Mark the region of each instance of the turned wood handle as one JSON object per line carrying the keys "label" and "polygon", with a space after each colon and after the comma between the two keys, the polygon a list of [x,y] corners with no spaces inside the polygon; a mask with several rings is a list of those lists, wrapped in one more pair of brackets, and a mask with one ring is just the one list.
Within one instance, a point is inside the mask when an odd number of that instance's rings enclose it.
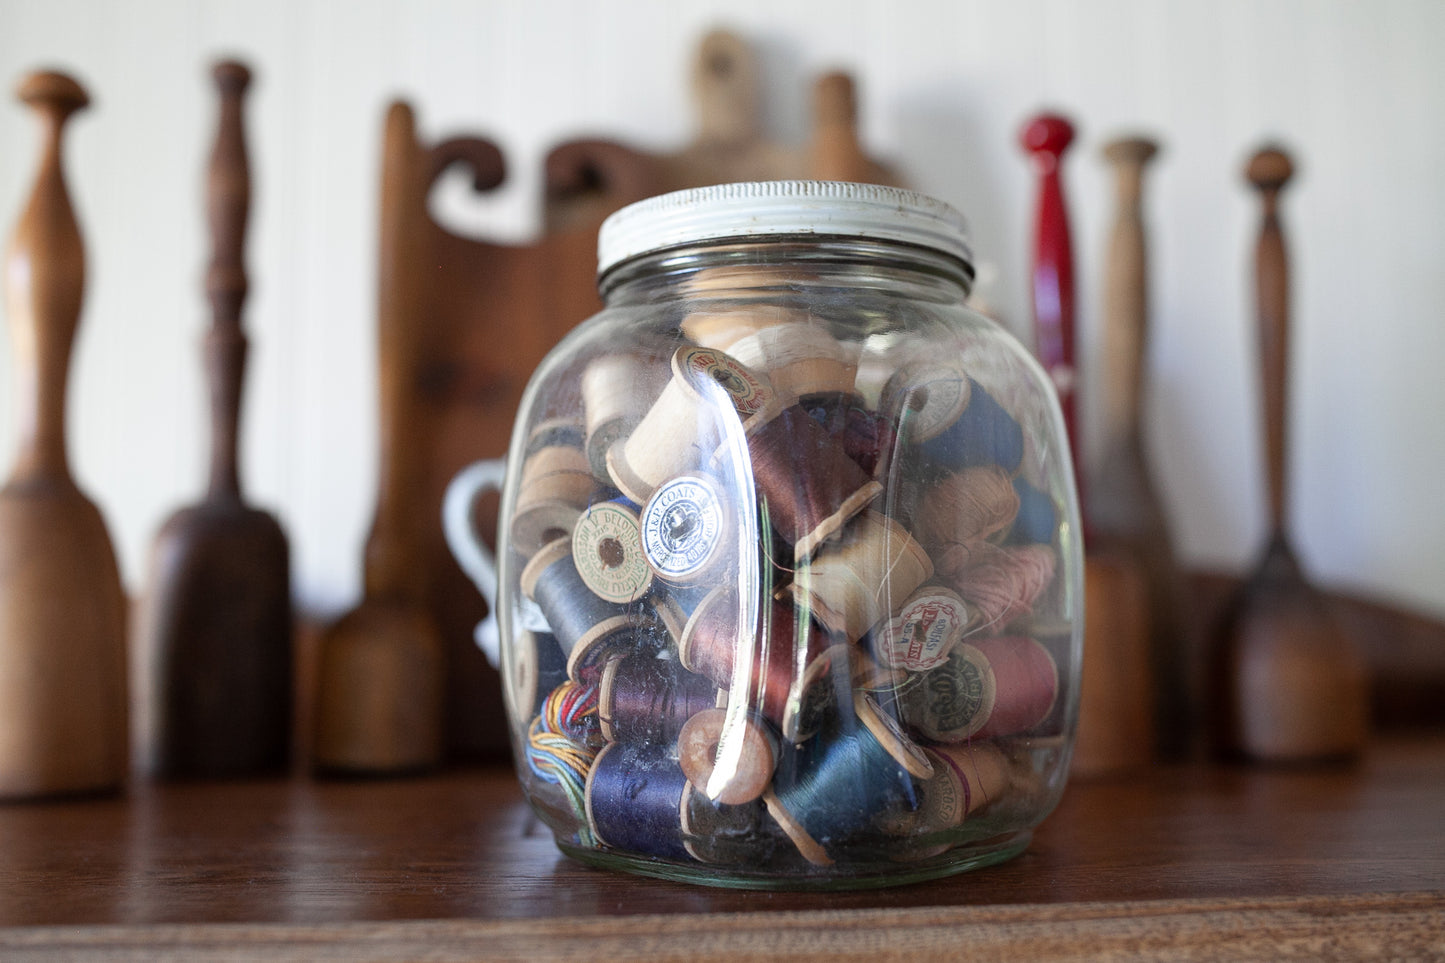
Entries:
{"label": "turned wood handle", "polygon": [[1278,194],[1294,173],[1290,156],[1278,148],[1268,147],[1256,153],[1247,166],[1246,177],[1259,192],[1262,206],[1262,218],[1255,250],[1255,271],[1262,400],[1264,417],[1266,467],[1271,531],[1282,533],[1285,520],[1289,314],[1289,286],[1287,254],[1278,209]]}
{"label": "turned wood handle", "polygon": [[79,321],[85,277],[84,246],[63,173],[62,134],[67,118],[90,102],[85,90],[71,77],[55,72],[30,74],[18,88],[17,97],[37,113],[43,125],[43,144],[40,163],[28,202],[14,230],[4,260],[5,301],[12,332],[19,443],[12,481],[71,485],[65,438],[66,385],[73,343]]}
{"label": "turned wood handle", "polygon": [[435,166],[417,139],[414,114],[409,105],[398,101],[389,108],[385,125],[379,219],[378,356],[379,477],[376,511],[365,548],[364,583],[368,598],[393,597],[419,604],[427,586],[414,513],[424,478],[423,453],[428,449],[414,389],[421,352],[417,317],[423,309],[424,281],[416,274],[426,262],[425,204]]}
{"label": "turned wood handle", "polygon": [[1140,429],[1143,372],[1148,333],[1148,259],[1142,200],[1143,173],[1147,163],[1157,154],[1157,144],[1148,138],[1132,137],[1111,141],[1102,152],[1115,174],[1117,209],[1108,244],[1105,272],[1103,332],[1102,336],[1104,387],[1111,397],[1105,407],[1105,450],[1110,452],[1119,441],[1137,435]]}
{"label": "turned wood handle", "polygon": [[207,210],[211,252],[205,283],[212,310],[212,324],[206,338],[205,349],[211,393],[211,420],[212,440],[209,495],[210,499],[240,501],[238,454],[239,416],[248,342],[241,324],[242,309],[249,287],[244,261],[244,247],[250,202],[251,182],[243,122],[243,98],[252,78],[246,65],[225,60],[213,66],[212,77],[219,95],[219,121],[207,171]]}
{"label": "turned wood handle", "polygon": [[1073,264],[1069,225],[1060,171],[1063,154],[1074,138],[1074,128],[1065,118],[1045,113],[1032,119],[1022,130],[1021,143],[1031,156],[1038,178],[1038,191],[1034,262],[1031,272],[1037,355],[1056,386],[1076,467],[1081,463],[1076,421],[1075,392],[1076,385]]}
{"label": "turned wood handle", "polygon": [[738,35],[718,29],[705,36],[699,46],[693,68],[693,92],[700,121],[699,142],[741,144],[758,138],[757,106],[759,94],[758,72],[754,58],[746,43]]}

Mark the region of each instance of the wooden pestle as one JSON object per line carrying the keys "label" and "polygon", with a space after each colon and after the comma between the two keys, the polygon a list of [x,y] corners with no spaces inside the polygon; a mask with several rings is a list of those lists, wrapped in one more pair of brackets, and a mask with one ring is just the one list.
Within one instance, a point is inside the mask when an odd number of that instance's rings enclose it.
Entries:
{"label": "wooden pestle", "polygon": [[1223,622],[1215,647],[1216,737],[1224,752],[1266,762],[1306,762],[1353,757],[1363,749],[1368,733],[1368,680],[1362,657],[1351,639],[1341,631],[1323,598],[1306,579],[1286,532],[1289,285],[1287,254],[1279,212],[1278,196],[1293,174],[1293,162],[1283,150],[1269,146],[1253,155],[1244,174],[1260,195],[1262,218],[1254,253],[1269,533],[1261,560],[1236,595]]}
{"label": "wooden pestle", "polygon": [[25,78],[17,94],[42,119],[44,142],[37,178],[4,257],[5,305],[13,340],[20,444],[15,465],[0,494],[0,799],[116,789],[123,783],[127,762],[125,599],[113,547],[100,511],[78,488],[69,470],[65,429],[68,371],[81,308],[85,275],[85,251],[62,171],[62,132],[69,116],[89,103],[87,94],[75,80],[61,73],[41,72]]}
{"label": "wooden pestle", "polygon": [[1101,336],[1104,458],[1092,467],[1087,509],[1093,546],[1129,556],[1144,577],[1150,628],[1150,655],[1155,695],[1154,717],[1163,755],[1175,758],[1188,752],[1197,729],[1198,683],[1197,647],[1188,595],[1176,559],[1164,508],[1149,468],[1142,421],[1145,361],[1148,339],[1148,261],[1143,209],[1143,174],[1159,147],[1148,138],[1130,137],[1111,141],[1103,150],[1115,176],[1117,209],[1107,248]]}
{"label": "wooden pestle", "polygon": [[814,179],[890,185],[899,186],[899,179],[893,171],[868,156],[858,138],[857,121],[856,86],[851,76],[845,72],[835,71],[820,76],[813,87],[813,127],[807,150],[807,176]]}
{"label": "wooden pestle", "polygon": [[[443,714],[443,650],[438,631],[426,607],[428,580],[419,526],[439,524],[435,518],[419,519],[414,512],[424,480],[425,420],[416,409],[418,334],[410,329],[406,306],[420,301],[419,280],[412,272],[383,271],[380,278],[378,335],[380,450],[378,505],[365,549],[363,598],[358,606],[324,631],[319,642],[313,760],[318,771],[339,773],[384,774],[421,770],[441,762]],[[428,179],[406,174],[429,170],[425,164],[407,163],[403,153],[417,150],[412,113],[400,104],[388,113],[384,146],[391,160],[383,164],[379,241],[383,251],[419,241],[404,230],[407,210],[422,209]],[[400,263],[399,254],[381,258],[383,265]]]}
{"label": "wooden pestle", "polygon": [[[1085,644],[1080,676],[1079,721],[1071,769],[1075,775],[1098,775],[1125,770],[1151,761],[1155,739],[1152,717],[1152,690],[1148,652],[1148,614],[1143,576],[1133,558],[1092,543],[1088,515],[1085,519]],[[1022,131],[1022,145],[1032,156],[1039,181],[1033,287],[1038,357],[1058,389],[1082,503],[1084,496],[1075,397],[1077,383],[1072,248],[1061,171],[1062,157],[1074,138],[1073,126],[1062,116],[1043,114],[1032,119]]]}
{"label": "wooden pestle", "polygon": [[163,777],[241,776],[286,770],[290,760],[292,704],[292,620],[287,539],[275,517],[246,505],[241,494],[237,449],[243,380],[248,343],[241,321],[248,283],[243,257],[251,187],[243,120],[243,97],[252,77],[246,65],[227,60],[215,65],[211,74],[220,99],[219,124],[208,168],[207,207],[212,252],[205,282],[213,317],[204,347],[211,388],[211,454],[208,491],[203,501],[173,513],[158,533],[152,549],[149,591],[138,609],[133,640],[138,698],[137,750],[144,770]]}

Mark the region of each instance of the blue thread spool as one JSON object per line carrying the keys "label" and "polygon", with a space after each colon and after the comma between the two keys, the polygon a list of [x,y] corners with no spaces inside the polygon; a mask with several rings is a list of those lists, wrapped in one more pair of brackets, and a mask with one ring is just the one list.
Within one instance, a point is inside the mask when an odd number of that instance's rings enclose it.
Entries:
{"label": "blue thread spool", "polygon": [[971,377],[968,381],[967,402],[959,417],[940,433],[920,443],[920,450],[936,463],[954,468],[996,464],[1011,474],[1017,471],[1022,461],[1024,449],[1023,434],[1018,422],[986,391]]}
{"label": "blue thread spool", "polygon": [[841,719],[839,729],[804,743],[780,762],[771,790],[763,796],[768,810],[807,861],[820,865],[833,863],[827,849],[902,811],[915,811],[920,804],[916,781],[931,778],[933,767],[920,748],[904,735],[893,719],[880,711],[871,695],[856,692],[853,702],[855,717],[851,726]]}
{"label": "blue thread spool", "polygon": [[602,749],[595,760],[587,778],[585,799],[587,819],[592,832],[603,845],[622,851],[665,859],[688,861],[692,858],[684,844],[681,825],[683,794],[689,784],[678,763],[657,747],[612,742]]}
{"label": "blue thread spool", "polygon": [[1057,524],[1057,509],[1051,497],[1020,476],[1014,480],[1013,486],[1019,497],[1019,509],[1007,540],[1011,544],[1052,544]]}
{"label": "blue thread spool", "polygon": [[589,668],[597,668],[606,652],[637,640],[647,622],[641,611],[603,600],[588,589],[573,560],[570,536],[563,536],[543,547],[524,569],[520,580],[522,591],[538,605],[562,650],[567,654],[568,676],[578,681]]}

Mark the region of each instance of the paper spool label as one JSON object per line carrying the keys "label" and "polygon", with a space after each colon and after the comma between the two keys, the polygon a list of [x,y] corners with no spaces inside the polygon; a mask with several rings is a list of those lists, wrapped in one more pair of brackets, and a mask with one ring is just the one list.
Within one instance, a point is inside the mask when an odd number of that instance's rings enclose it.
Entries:
{"label": "paper spool label", "polygon": [[921,591],[908,600],[879,633],[875,653],[882,664],[915,672],[924,672],[943,664],[951,651],[961,638],[968,621],[966,605],[957,594],[945,588],[938,587]]}
{"label": "paper spool label", "polygon": [[917,443],[937,436],[956,421],[969,404],[971,388],[967,374],[954,364],[928,361],[910,363],[894,373],[884,390],[885,402],[904,420],[903,429],[910,440]]}
{"label": "paper spool label", "polygon": [[588,587],[601,598],[614,603],[630,603],[642,597],[651,585],[653,574],[642,554],[639,518],[629,509],[611,501],[591,506],[578,520],[573,532],[573,556],[579,574]]}
{"label": "paper spool label", "polygon": [[683,581],[699,576],[720,552],[725,526],[725,515],[720,497],[712,484],[698,476],[681,476],[666,483],[655,492],[649,501],[642,519],[642,544],[647,561],[657,573],[665,579]]}
{"label": "paper spool label", "polygon": [[721,387],[739,414],[754,415],[772,403],[774,393],[770,385],[756,373],[725,353],[711,348],[693,347],[681,349],[675,359],[678,368],[685,373],[687,380],[705,396],[711,382]]}

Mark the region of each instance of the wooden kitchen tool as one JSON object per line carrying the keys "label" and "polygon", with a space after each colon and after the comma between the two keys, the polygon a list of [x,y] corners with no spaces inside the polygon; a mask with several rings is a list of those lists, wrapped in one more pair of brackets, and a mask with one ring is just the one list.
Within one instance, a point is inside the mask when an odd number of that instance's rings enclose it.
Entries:
{"label": "wooden kitchen tool", "polygon": [[861,144],[857,129],[856,85],[850,74],[838,70],[823,75],[815,81],[813,91],[813,125],[806,155],[807,176],[816,179],[902,186],[899,177],[892,169],[868,155]]}
{"label": "wooden kitchen tool", "polygon": [[868,155],[858,137],[855,82],[850,74],[836,70],[817,77],[812,91],[812,125],[807,142],[797,147],[768,138],[763,126],[761,72],[756,54],[741,36],[720,28],[704,35],[693,58],[691,86],[698,127],[691,141],[677,152],[648,153],[608,140],[572,140],[558,146],[547,157],[547,194],[543,217],[549,233],[585,226],[594,230],[606,215],[641,198],[670,191],[728,182],[798,178],[844,180],[897,185],[901,182],[895,170]]}
{"label": "wooden kitchen tool", "polygon": [[68,370],[82,302],[86,256],[62,170],[62,131],[69,116],[89,103],[85,89],[65,74],[44,71],[25,78],[17,95],[41,117],[45,140],[37,177],[4,259],[5,305],[12,336],[20,445],[12,473],[0,493],[0,799],[114,789],[122,784],[127,764],[125,600],[113,547],[100,511],[78,488],[69,471],[65,427]]}
{"label": "wooden kitchen tool", "polygon": [[1340,630],[1323,598],[1308,581],[1296,557],[1286,531],[1289,290],[1287,255],[1278,208],[1278,195],[1293,174],[1293,162],[1284,151],[1270,146],[1253,155],[1245,175],[1261,196],[1262,220],[1254,256],[1255,264],[1269,533],[1262,557],[1234,599],[1217,640],[1215,673],[1219,712],[1217,735],[1225,751],[1264,762],[1303,762],[1352,757],[1363,749],[1368,730],[1368,681],[1363,660],[1351,639]]}
{"label": "wooden kitchen tool", "polygon": [[243,123],[243,96],[252,76],[246,66],[230,61],[217,63],[211,73],[220,97],[219,125],[209,164],[207,205],[212,252],[205,283],[213,316],[203,347],[210,381],[211,447],[208,491],[203,501],[173,514],[159,531],[152,549],[150,587],[135,623],[136,677],[146,688],[137,741],[145,770],[164,777],[227,777],[286,770],[290,760],[292,687],[292,625],[288,542],[276,518],[243,502],[239,479],[238,430],[248,339],[242,328],[242,307],[249,287],[243,253],[251,186]]}
{"label": "wooden kitchen tool", "polygon": [[[1136,563],[1127,555],[1092,545],[1087,516],[1085,520],[1085,653],[1081,670],[1079,722],[1070,772],[1080,775],[1112,773],[1148,763],[1154,750],[1146,594],[1143,577]],[[1039,179],[1035,256],[1032,274],[1038,357],[1058,389],[1077,479],[1081,481],[1081,459],[1075,397],[1077,383],[1072,248],[1061,174],[1062,156],[1074,138],[1073,126],[1061,115],[1041,114],[1025,125],[1021,142],[1032,157]]]}
{"label": "wooden kitchen tool", "polygon": [[1100,397],[1103,414],[1103,459],[1091,467],[1087,511],[1091,547],[1129,557],[1143,575],[1147,594],[1156,725],[1161,752],[1168,758],[1187,754],[1197,726],[1199,664],[1190,602],[1176,561],[1166,515],[1149,470],[1142,419],[1148,332],[1147,246],[1143,213],[1143,173],[1159,148],[1148,138],[1122,138],[1105,145],[1104,155],[1114,172],[1117,210],[1108,243],[1102,304]]}
{"label": "wooden kitchen tool", "polygon": [[423,560],[423,531],[440,528],[439,513],[418,512],[432,433],[414,390],[421,377],[421,316],[414,308],[423,303],[430,275],[415,259],[417,245],[425,243],[415,228],[414,212],[425,209],[428,188],[439,169],[465,152],[482,187],[501,181],[501,155],[470,149],[481,142],[459,140],[438,157],[445,164],[418,163],[412,111],[398,103],[388,113],[385,133],[379,239],[383,269],[379,278],[378,337],[380,462],[377,508],[365,548],[363,597],[358,606],[325,630],[319,642],[312,762],[320,772],[386,775],[421,770],[439,763],[442,755],[444,659],[441,639],[427,605],[428,567]]}

